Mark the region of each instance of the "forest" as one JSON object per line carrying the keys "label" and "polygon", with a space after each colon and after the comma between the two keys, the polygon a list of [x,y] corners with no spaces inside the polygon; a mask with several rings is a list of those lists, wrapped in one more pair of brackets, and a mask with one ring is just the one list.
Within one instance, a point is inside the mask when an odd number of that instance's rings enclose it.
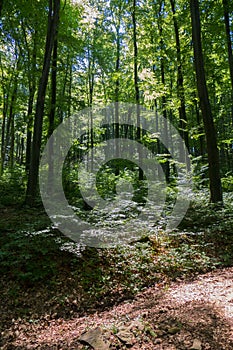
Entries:
{"label": "forest", "polygon": [[81,349],[108,350],[114,349],[215,350],[233,348],[233,72],[233,2],[229,0],[23,0],[0,0],[0,272],[0,349]]}

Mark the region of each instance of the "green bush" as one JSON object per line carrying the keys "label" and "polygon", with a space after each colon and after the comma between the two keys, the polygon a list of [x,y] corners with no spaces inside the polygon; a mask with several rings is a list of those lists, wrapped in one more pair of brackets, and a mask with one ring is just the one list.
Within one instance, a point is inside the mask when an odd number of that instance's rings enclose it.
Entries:
{"label": "green bush", "polygon": [[17,204],[21,204],[24,200],[26,184],[26,175],[24,171],[19,167],[15,169],[10,171],[11,170],[6,170],[2,176],[0,178],[0,204],[4,206],[7,206]]}
{"label": "green bush", "polygon": [[222,183],[222,187],[224,191],[229,192],[233,192],[233,175],[229,175],[226,177],[224,177],[221,179]]}

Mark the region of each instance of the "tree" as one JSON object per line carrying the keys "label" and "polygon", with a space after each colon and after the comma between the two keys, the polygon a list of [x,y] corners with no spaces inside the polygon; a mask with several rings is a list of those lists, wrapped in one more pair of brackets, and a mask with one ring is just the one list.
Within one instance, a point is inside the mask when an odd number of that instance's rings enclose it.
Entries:
{"label": "tree", "polygon": [[[139,105],[140,101],[140,97],[138,73],[138,54],[137,33],[137,25],[136,12],[137,4],[136,0],[133,0],[132,14],[133,30],[133,37],[134,57],[134,78],[135,98],[136,105],[137,123],[137,140],[140,141],[141,137],[140,118],[141,120],[140,113],[140,107]],[[142,159],[140,150],[140,146],[138,149],[139,165],[139,180],[143,180],[143,171],[141,167],[142,163]]]}
{"label": "tree", "polygon": [[196,75],[197,87],[200,103],[204,125],[206,138],[209,168],[210,194],[210,199],[212,203],[222,202],[223,198],[222,195],[222,191],[220,175],[219,153],[218,151],[217,140],[213,117],[210,104],[206,81],[203,56],[201,34],[201,28],[200,17],[199,4],[198,0],[190,0],[190,5],[192,28],[192,32],[194,55],[194,60]]}
{"label": "tree", "polygon": [[50,67],[52,52],[56,38],[56,35],[59,22],[60,4],[60,0],[49,0],[49,6],[48,21],[46,42],[43,67],[38,92],[36,108],[34,126],[34,130],[32,148],[32,154],[30,164],[26,196],[26,203],[29,205],[34,205],[37,189],[39,169],[40,154],[42,137],[43,117],[45,100],[46,88],[47,86]]}
{"label": "tree", "polygon": [[[210,153],[217,144],[216,135],[217,131],[221,175],[225,176],[232,168],[232,105],[232,40],[231,35],[232,5],[229,0],[222,0],[214,6],[215,0],[200,1],[202,24],[201,32],[202,40],[202,58],[204,62],[205,82],[209,100],[207,105],[202,102],[204,94],[197,92],[197,85],[203,89],[203,85],[196,77],[190,15],[190,9],[183,0],[156,0],[130,1],[118,0],[100,1],[88,0],[80,1],[72,0],[60,1],[65,5],[60,14],[59,36],[53,28],[55,21],[55,0],[41,0],[34,3],[23,0],[0,2],[3,6],[1,14],[0,59],[0,176],[6,171],[19,166],[20,171],[24,171],[28,182],[27,199],[31,196],[33,202],[37,182],[40,151],[49,136],[60,122],[86,106],[116,102],[108,137],[115,137],[116,154],[120,156],[119,137],[130,137],[143,143],[141,129],[126,127],[122,129],[118,124],[119,114],[117,102],[132,102],[154,109],[155,127],[157,133],[162,126],[165,131],[169,147],[176,148],[176,141],[170,136],[170,128],[166,126],[168,118],[181,133],[200,170],[195,178],[209,179],[204,170],[206,166],[207,150],[210,158],[211,188],[213,183],[212,175],[216,172],[216,166]],[[153,144],[153,151],[160,154],[162,166],[168,181],[174,173],[167,160],[167,150],[156,138]],[[88,150],[90,155],[98,140],[91,127],[95,125],[96,114],[90,112],[86,133],[89,138]],[[208,117],[205,124],[209,124],[208,104],[211,106],[212,119],[216,132],[210,131],[211,136],[205,137],[204,118]],[[138,127],[141,121],[140,111],[138,107]],[[51,18],[48,31],[47,24],[49,13]],[[47,30],[47,48],[44,50]],[[208,107],[203,115],[203,105]],[[53,45],[50,37],[55,37]],[[56,37],[59,43],[56,49]],[[158,115],[163,115],[162,122]],[[16,65],[19,57],[21,63]],[[116,174],[120,173],[115,166]]]}
{"label": "tree", "polygon": [[[31,155],[32,128],[33,126],[33,110],[34,100],[36,89],[36,73],[37,51],[37,46],[38,32],[37,28],[34,29],[30,28],[30,29],[26,27],[26,26],[23,20],[21,26],[22,30],[27,54],[27,72],[29,96],[28,97],[27,119],[26,146],[26,171],[29,171]],[[29,41],[28,37],[27,33],[28,29],[30,30],[31,36]],[[28,42],[32,40],[32,45]]]}
{"label": "tree", "polygon": [[[57,40],[58,31],[56,31],[56,36],[54,41],[53,52],[52,60],[51,79],[51,104],[49,114],[48,139],[51,136],[54,130],[55,124],[56,105],[57,101],[57,70],[58,48],[58,38]],[[53,160],[54,154],[53,143],[52,139],[50,139],[49,144],[48,165],[49,163],[48,180],[48,194],[51,188],[51,182],[53,181],[54,171],[54,167]]]}
{"label": "tree", "polygon": [[3,0],[0,0],[0,18],[1,16],[3,4]]}
{"label": "tree", "polygon": [[175,6],[175,0],[170,0],[172,10],[174,27],[176,43],[177,68],[177,94],[180,101],[179,111],[179,115],[180,125],[181,134],[185,142],[187,148],[189,151],[189,140],[187,128],[187,119],[185,102],[184,83],[183,70],[181,52],[181,48],[179,30]]}
{"label": "tree", "polygon": [[[229,8],[230,8],[229,4],[230,4],[229,0],[222,0],[224,12],[224,18],[226,34],[227,41],[228,55],[228,59],[230,72],[231,84],[232,89],[231,93],[232,101],[233,101],[233,56],[232,49],[231,34],[230,25]],[[233,124],[233,102],[232,103],[232,126]]]}
{"label": "tree", "polygon": [[[162,0],[159,2],[158,21],[159,40],[161,56],[160,59],[160,66],[161,82],[164,89],[165,90],[166,81],[165,76],[165,46],[163,36],[163,28],[164,6],[164,1]],[[166,97],[165,92],[162,95],[162,112],[164,124],[165,140],[167,146],[171,140],[169,140],[168,129],[168,125],[167,121],[168,117],[167,110],[167,101]],[[170,175],[170,171],[169,160],[168,161],[169,154],[167,154],[166,159],[163,165],[163,169],[164,169],[167,182],[169,182]],[[168,150],[164,149],[164,154],[166,154]]]}

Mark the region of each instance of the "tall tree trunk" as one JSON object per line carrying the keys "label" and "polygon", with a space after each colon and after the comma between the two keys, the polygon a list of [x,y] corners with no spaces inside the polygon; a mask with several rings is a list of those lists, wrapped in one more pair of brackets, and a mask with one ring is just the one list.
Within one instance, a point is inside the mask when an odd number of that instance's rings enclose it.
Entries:
{"label": "tall tree trunk", "polygon": [[[12,132],[12,127],[14,133],[14,112],[15,104],[17,93],[17,78],[15,78],[14,88],[12,92],[11,100],[9,108],[9,116],[7,120],[6,129],[6,134],[4,146],[3,160],[5,161],[6,155],[10,155],[9,156],[9,160],[10,162],[7,161],[8,165],[10,166],[11,159],[12,145],[12,137],[14,140],[14,135]],[[10,153],[8,154],[8,151],[7,150],[10,145]]]}
{"label": "tall tree trunk", "polygon": [[208,93],[205,75],[204,62],[203,57],[201,37],[201,26],[200,19],[199,4],[198,0],[190,0],[190,6],[192,25],[192,33],[194,52],[195,72],[196,70],[197,87],[204,124],[206,138],[207,144],[207,148],[209,168],[210,192],[210,199],[212,203],[223,202],[220,174],[219,153],[217,145],[217,140],[215,128]]}
{"label": "tall tree trunk", "polygon": [[26,146],[26,169],[27,173],[29,171],[31,156],[32,137],[33,118],[32,114],[33,110],[33,104],[34,100],[35,90],[30,87],[29,90],[28,113],[27,111],[27,127]]}
{"label": "tall tree trunk", "polygon": [[0,0],[0,18],[1,16],[3,4],[3,0]]}
{"label": "tall tree trunk", "polygon": [[[72,97],[72,91],[73,75],[72,66],[73,62],[71,58],[70,63],[69,70],[68,74],[69,72],[68,85],[69,83],[68,88],[68,102],[67,117],[70,118],[71,114]],[[64,119],[60,119],[61,123],[63,120]],[[84,105],[85,107],[85,102]]]}
{"label": "tall tree trunk", "polygon": [[186,147],[189,151],[189,140],[187,128],[187,118],[185,104],[184,82],[183,74],[183,70],[181,56],[180,38],[179,33],[179,29],[176,15],[175,4],[175,0],[170,0],[173,16],[173,21],[175,33],[176,41],[176,45],[177,67],[177,93],[179,101],[180,101],[179,112],[180,127],[181,135],[185,142]]}
{"label": "tall tree trunk", "polygon": [[[200,134],[204,134],[203,126],[202,126],[200,113],[198,101],[195,99],[194,98],[195,112],[197,121],[198,129],[198,133]],[[204,143],[205,139],[204,140],[204,135],[202,135],[198,138],[199,142],[200,152],[199,151],[198,156],[201,155],[202,157],[203,158],[206,152],[205,151]]]}
{"label": "tall tree trunk", "polygon": [[[164,58],[164,54],[163,49],[164,51],[163,30],[163,26],[162,28],[163,23],[161,22],[162,16],[163,1],[161,1],[159,5],[159,11],[158,26],[160,43],[161,57],[160,61],[161,79],[162,84],[165,88],[165,69]],[[168,139],[168,135],[167,114],[167,103],[165,94],[163,94],[162,97],[162,111],[164,123],[164,128],[165,144],[167,145],[169,144]],[[170,166],[168,158],[162,165],[163,169],[165,173],[166,181],[169,182],[170,180]],[[167,159],[169,156],[168,151],[166,150],[164,146],[163,145],[164,152],[162,153],[166,154],[167,152]]]}
{"label": "tall tree trunk", "polygon": [[91,56],[91,53],[89,45],[88,46],[88,84],[89,100],[90,114],[89,112],[90,120],[90,128],[89,126],[90,131],[88,134],[91,151],[91,161],[90,163],[91,167],[91,171],[93,171],[94,155],[94,140],[93,121],[93,114],[92,107],[93,103],[94,85],[94,76],[95,78],[94,71],[94,65],[95,59],[93,56],[93,51]]}
{"label": "tall tree trunk", "polygon": [[[134,78],[135,98],[136,105],[137,123],[137,134],[136,139],[137,137],[137,142],[140,142],[141,138],[141,129],[140,125],[141,121],[140,112],[140,104],[139,106],[140,100],[140,96],[138,80],[138,55],[137,34],[137,29],[136,12],[137,0],[133,0],[132,16],[133,28],[133,36],[134,56]],[[143,180],[143,171],[140,165],[142,165],[142,157],[140,147],[138,148],[139,166],[139,180]]]}
{"label": "tall tree trunk", "polygon": [[[119,22],[116,28],[117,51],[116,64],[116,72],[117,76],[115,88],[115,135],[116,159],[117,157],[118,159],[120,155],[119,142],[119,94],[120,82],[119,78],[120,64],[120,24]],[[117,166],[115,173],[116,176],[120,175],[119,174],[119,169]]]}
{"label": "tall tree trunk", "polygon": [[[10,133],[11,117],[11,116],[13,112],[13,106],[15,102],[17,89],[17,75],[19,64],[19,58],[18,58],[16,71],[15,69],[13,71],[8,82],[8,84],[4,83],[4,70],[2,65],[0,65],[1,72],[2,88],[3,109],[2,113],[3,115],[1,135],[1,151],[0,158],[1,156],[0,163],[0,176],[3,174],[6,157],[7,146],[9,146]],[[9,110],[9,117],[7,117],[8,115],[8,108]],[[13,89],[13,90],[11,94],[11,89]]]}
{"label": "tall tree trunk", "polygon": [[[48,138],[51,136],[54,130],[55,115],[56,111],[57,91],[57,56],[58,44],[57,35],[58,33],[56,31],[56,37],[54,42],[53,53],[52,63],[51,80],[51,104],[49,116]],[[49,193],[53,179],[54,175],[54,162],[53,164],[54,146],[53,141],[51,138],[49,141],[49,146],[48,163],[49,167],[48,174],[48,193]]]}
{"label": "tall tree trunk", "polygon": [[12,172],[14,165],[14,156],[15,140],[15,120],[14,112],[12,115],[10,129],[11,127],[10,136],[10,146],[9,163],[9,167]]}
{"label": "tall tree trunk", "polygon": [[233,124],[233,54],[232,49],[231,32],[230,27],[229,8],[229,0],[222,0],[224,12],[224,18],[226,33],[227,42],[228,54],[229,67],[230,71],[231,84],[232,88],[231,95],[232,121],[232,126]]}
{"label": "tall tree trunk", "polygon": [[37,30],[35,30],[33,41],[33,45],[32,56],[30,46],[28,42],[27,32],[24,23],[22,22],[21,26],[23,31],[24,37],[25,42],[27,50],[29,66],[28,73],[29,96],[28,102],[27,119],[27,125],[26,148],[26,162],[25,167],[27,172],[29,171],[31,155],[32,138],[33,118],[33,110],[34,100],[36,89],[36,81],[35,77],[36,67],[37,45]]}
{"label": "tall tree trunk", "polygon": [[[119,94],[120,82],[119,78],[120,66],[120,48],[121,50],[120,43],[120,19],[118,19],[118,23],[115,25],[116,31],[116,61],[115,70],[116,74],[115,91],[115,122],[114,129],[115,149],[115,157],[118,159],[120,156],[120,151],[119,138],[120,134],[119,125]],[[119,167],[116,163],[115,171],[115,175],[118,176],[120,172],[119,171]]]}
{"label": "tall tree trunk", "polygon": [[[65,68],[65,73],[64,80],[62,84],[62,87],[59,98],[59,103],[57,106],[57,113],[59,117],[59,122],[62,122],[64,117],[64,111],[67,111],[67,116],[69,119],[70,115],[72,101],[71,100],[70,80],[70,71],[72,68],[72,58],[70,57],[70,53],[68,53]],[[66,97],[68,98],[68,102],[66,102]],[[67,89],[68,91],[68,97],[67,94]],[[67,86],[68,84],[68,88]]]}
{"label": "tall tree trunk", "polygon": [[4,91],[3,94],[3,117],[1,129],[1,152],[0,169],[0,176],[4,175],[3,174],[4,169],[5,153],[5,137],[6,129],[7,111],[8,105],[7,107],[8,101],[8,95],[5,95]]}
{"label": "tall tree trunk", "polygon": [[45,51],[44,58],[43,68],[38,91],[34,126],[34,130],[32,148],[32,155],[30,165],[27,188],[26,196],[26,200],[25,202],[29,205],[34,205],[36,196],[38,179],[40,155],[42,136],[43,117],[45,100],[46,87],[47,87],[51,58],[53,48],[57,29],[59,21],[60,4],[60,0],[49,0],[49,7],[48,22]]}

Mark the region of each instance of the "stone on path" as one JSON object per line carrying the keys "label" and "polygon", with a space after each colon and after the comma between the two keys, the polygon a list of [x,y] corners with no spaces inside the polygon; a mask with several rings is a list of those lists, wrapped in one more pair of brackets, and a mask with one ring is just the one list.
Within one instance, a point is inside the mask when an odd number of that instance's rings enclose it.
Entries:
{"label": "stone on path", "polygon": [[201,350],[202,348],[202,344],[200,340],[198,339],[194,339],[192,347],[191,346],[190,350]]}
{"label": "stone on path", "polygon": [[109,344],[105,342],[103,338],[102,329],[99,327],[96,328],[91,330],[90,330],[82,334],[79,339],[79,342],[83,344],[91,346],[94,350],[109,350]]}

